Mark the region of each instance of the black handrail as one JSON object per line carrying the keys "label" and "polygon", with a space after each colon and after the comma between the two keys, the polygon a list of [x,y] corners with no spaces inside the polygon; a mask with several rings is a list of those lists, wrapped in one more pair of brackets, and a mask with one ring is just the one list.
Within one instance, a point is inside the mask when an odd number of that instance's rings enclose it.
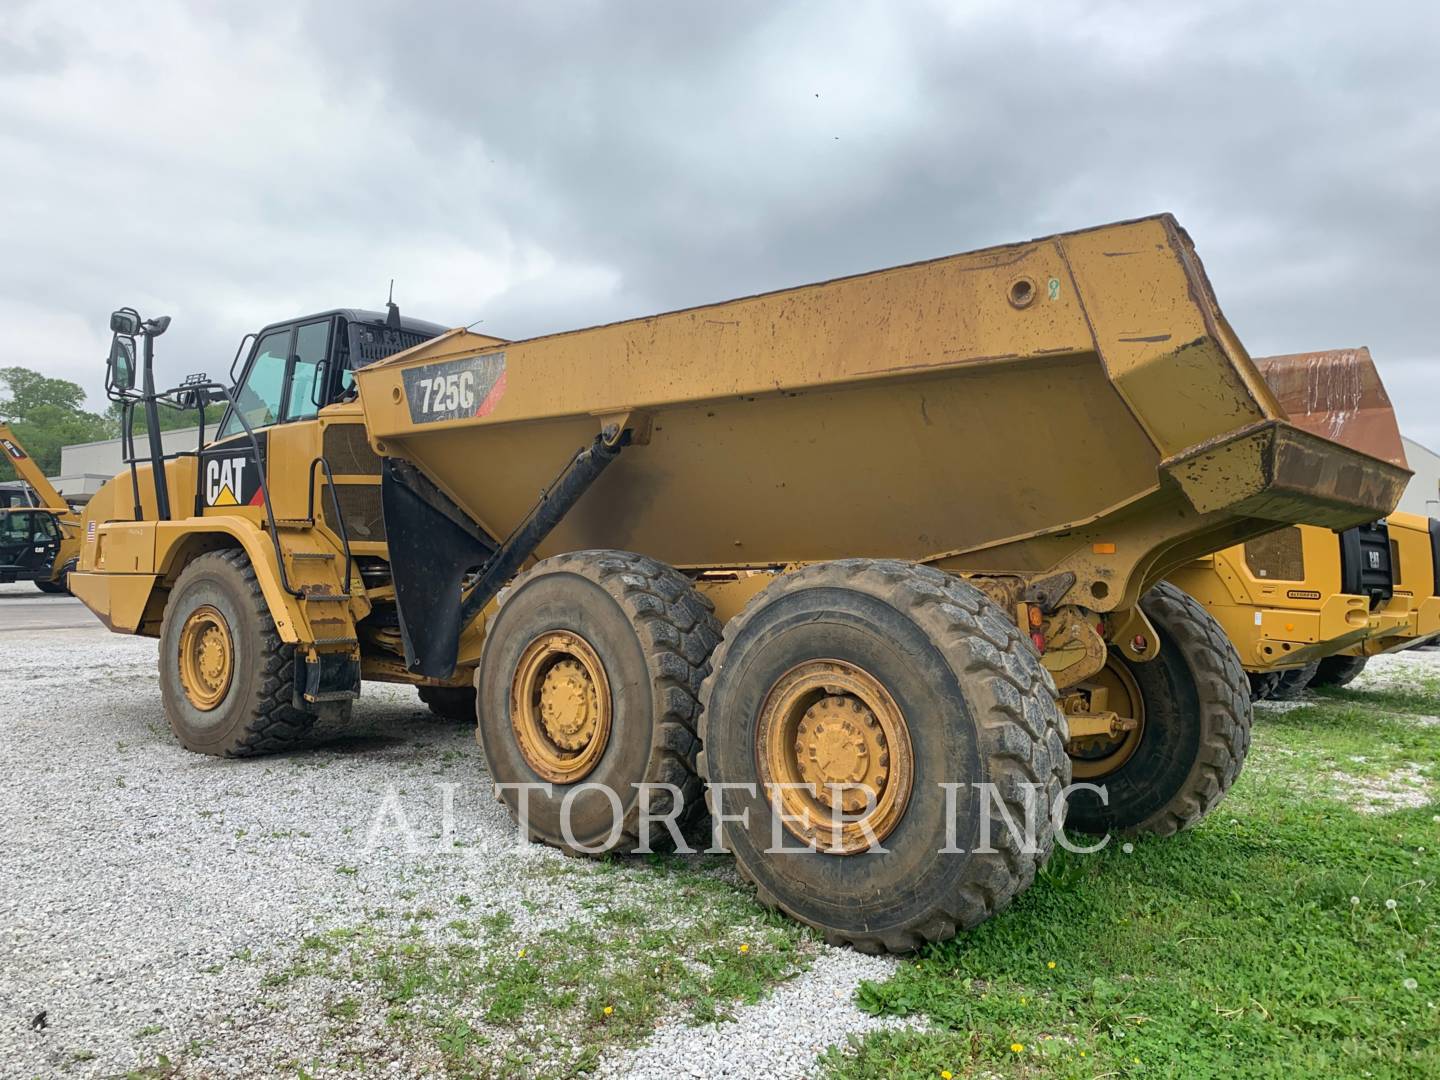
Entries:
{"label": "black handrail", "polygon": [[[283,550],[281,546],[260,452],[258,440],[255,431],[241,409],[237,407],[230,410],[230,414],[238,419],[250,444],[250,451],[255,459],[260,491],[266,515],[266,527],[272,541],[283,590],[296,598],[303,598],[304,592],[291,586],[286,569]],[[156,397],[163,397],[175,393],[215,389],[228,394],[227,388],[216,382],[202,383],[193,383],[172,389]],[[168,456],[162,454],[158,461],[152,459],[152,468],[163,470],[165,461],[188,455],[180,454]],[[203,432],[203,404],[201,404],[201,431]],[[197,476],[197,500],[201,478]],[[203,453],[203,444],[197,453]],[[203,402],[203,395],[196,399]]]}
{"label": "black handrail", "polygon": [[350,595],[352,566],[353,561],[347,527],[340,506],[332,471],[327,459],[322,455],[312,459],[309,470],[309,496],[307,508],[307,518],[313,522],[315,518],[315,496],[316,484],[315,471],[317,464],[323,468],[327,488],[329,492],[335,519],[334,523],[340,538],[345,555],[345,565],[343,579],[343,595],[348,599]]}

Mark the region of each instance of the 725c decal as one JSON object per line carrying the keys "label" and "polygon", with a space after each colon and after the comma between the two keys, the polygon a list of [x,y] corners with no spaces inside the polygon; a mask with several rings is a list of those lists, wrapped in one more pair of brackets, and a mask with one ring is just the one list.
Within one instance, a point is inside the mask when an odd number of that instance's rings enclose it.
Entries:
{"label": "725c decal", "polygon": [[486,415],[495,407],[505,390],[505,356],[503,352],[434,363],[407,370],[401,373],[412,423],[428,423]]}

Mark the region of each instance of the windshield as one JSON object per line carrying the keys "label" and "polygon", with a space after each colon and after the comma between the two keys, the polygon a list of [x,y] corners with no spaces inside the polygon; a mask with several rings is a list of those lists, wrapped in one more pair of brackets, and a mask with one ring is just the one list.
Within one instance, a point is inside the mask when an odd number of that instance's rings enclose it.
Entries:
{"label": "windshield", "polygon": [[256,430],[279,422],[315,417],[326,388],[317,385],[317,380],[324,381],[331,320],[325,319],[293,327],[287,327],[266,333],[257,344],[253,360],[234,396],[234,402],[217,436],[223,438],[245,431],[240,415]]}
{"label": "windshield", "polygon": [[288,328],[265,335],[257,345],[255,358],[246,374],[244,382],[236,391],[233,407],[219,434],[221,438],[245,431],[235,412],[241,413],[252,429],[274,424],[279,419],[291,333]]}

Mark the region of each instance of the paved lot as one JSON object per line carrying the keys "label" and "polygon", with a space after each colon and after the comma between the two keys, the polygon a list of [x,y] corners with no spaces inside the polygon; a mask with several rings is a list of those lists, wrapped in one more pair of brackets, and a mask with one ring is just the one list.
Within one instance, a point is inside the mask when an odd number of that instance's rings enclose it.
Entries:
{"label": "paved lot", "polygon": [[92,630],[106,632],[98,621],[78,600],[63,594],[46,594],[39,591],[31,582],[18,582],[0,586],[0,634],[39,630]]}

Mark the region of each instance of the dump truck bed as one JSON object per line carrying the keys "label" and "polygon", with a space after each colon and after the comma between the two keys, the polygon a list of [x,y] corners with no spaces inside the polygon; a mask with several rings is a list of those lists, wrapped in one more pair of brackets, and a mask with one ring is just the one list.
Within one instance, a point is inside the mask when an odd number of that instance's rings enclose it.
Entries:
{"label": "dump truck bed", "polygon": [[572,456],[607,423],[625,427],[634,443],[539,547],[539,556],[588,547],[630,548],[686,568],[770,566],[851,556],[881,556],[933,563],[952,570],[1037,577],[1073,574],[1068,599],[1105,611],[1128,603],[1181,562],[1297,520],[1341,528],[1384,514],[1398,501],[1407,471],[1293,424],[1225,322],[1187,235],[1164,215],[563,334],[503,343],[457,330],[358,372],[368,431],[377,452],[411,461],[494,539],[509,535]]}

